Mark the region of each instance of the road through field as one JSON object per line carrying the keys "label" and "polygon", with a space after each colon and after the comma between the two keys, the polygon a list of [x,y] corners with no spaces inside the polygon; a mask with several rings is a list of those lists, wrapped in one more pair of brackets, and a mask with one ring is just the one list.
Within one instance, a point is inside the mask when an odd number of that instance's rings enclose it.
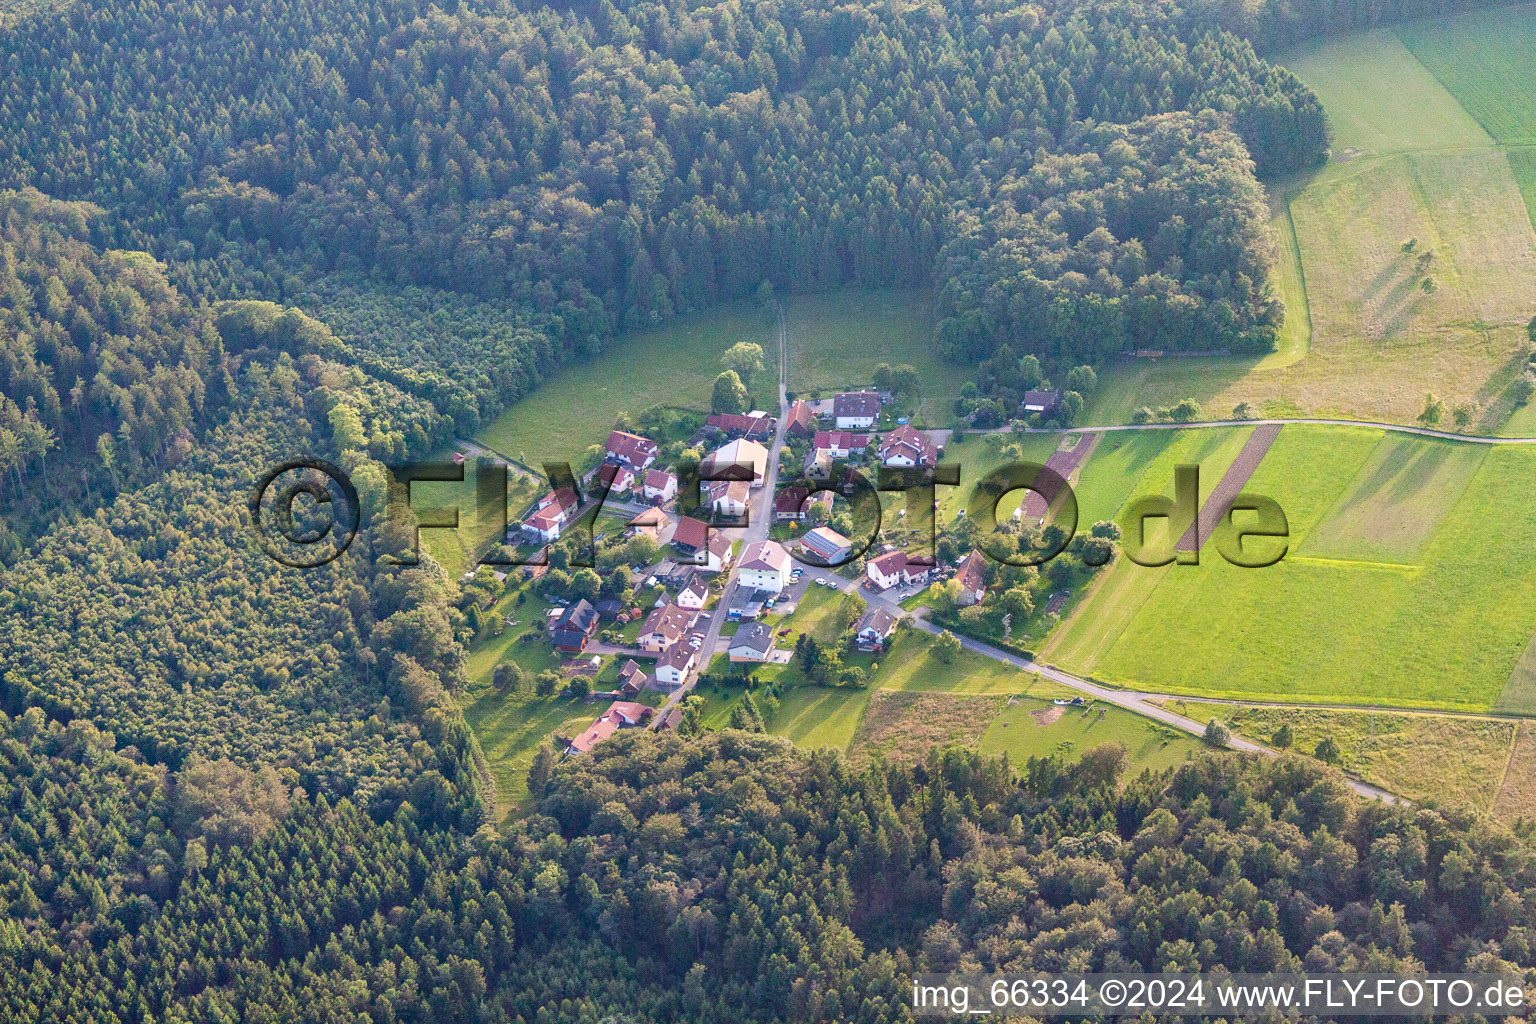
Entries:
{"label": "road through field", "polygon": [[[968,637],[958,636],[962,648],[1079,691],[1096,699],[1150,718],[1195,736],[1204,736],[1205,725],[1171,711],[1157,703],[1171,699],[1169,695],[1114,689],[1097,684],[1048,665],[1043,665]],[[1408,802],[1395,794],[1346,774],[1346,780],[1351,789],[1361,796],[1394,804]],[[1231,749],[1273,757],[1279,755],[1275,750],[1233,734],[1227,743]],[[915,627],[931,634],[939,634],[942,630],[920,615],[911,616]]]}
{"label": "road through field", "polygon": [[[1137,431],[1197,429],[1232,427],[1280,426],[1291,424],[1358,427],[1439,439],[1486,445],[1536,445],[1536,437],[1497,437],[1473,435],[1429,428],[1364,420],[1336,418],[1256,418],[1248,419],[1208,420],[1185,423],[1155,423],[1076,427],[1063,430],[1046,428],[1024,428],[1024,433],[1095,433]],[[1003,427],[973,432],[977,434],[1011,432],[1014,428]]]}

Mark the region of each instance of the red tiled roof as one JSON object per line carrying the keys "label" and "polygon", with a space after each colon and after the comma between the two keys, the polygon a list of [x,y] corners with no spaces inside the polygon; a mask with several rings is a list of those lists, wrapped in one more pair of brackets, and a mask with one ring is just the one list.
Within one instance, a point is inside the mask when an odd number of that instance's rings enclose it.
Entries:
{"label": "red tiled roof", "polygon": [[638,464],[656,456],[658,448],[655,442],[645,437],[614,429],[608,436],[605,447],[609,453],[633,464]]}
{"label": "red tiled roof", "polygon": [[881,402],[878,393],[865,391],[861,392],[838,393],[834,399],[834,417],[878,417]]}
{"label": "red tiled roof", "polygon": [[985,588],[984,563],[984,558],[978,550],[973,549],[960,564],[957,571],[956,578],[966,590],[974,593]]}
{"label": "red tiled roof", "polygon": [[699,520],[685,516],[680,518],[673,536],[673,543],[688,548],[697,549],[703,546],[710,534],[707,524]]}

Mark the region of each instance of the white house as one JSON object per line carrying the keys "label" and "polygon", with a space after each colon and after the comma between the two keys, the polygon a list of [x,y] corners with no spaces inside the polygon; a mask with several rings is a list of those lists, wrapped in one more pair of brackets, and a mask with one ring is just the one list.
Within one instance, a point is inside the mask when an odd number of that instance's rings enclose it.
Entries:
{"label": "white house", "polygon": [[869,608],[855,626],[854,644],[859,649],[867,652],[883,650],[895,627],[896,619],[890,612],[879,608]]}
{"label": "white house", "polygon": [[696,612],[677,604],[669,604],[652,611],[643,624],[637,638],[637,645],[641,650],[656,653],[662,652],[684,637],[696,618]]}
{"label": "white house", "polygon": [[645,437],[618,430],[612,430],[605,444],[608,459],[637,470],[642,470],[650,466],[656,459],[659,449],[655,442]]}
{"label": "white house", "polygon": [[710,507],[715,514],[728,517],[739,517],[746,513],[750,496],[748,483],[742,479],[731,481],[712,481],[707,486],[707,497]]}
{"label": "white house", "polygon": [[783,546],[774,540],[750,543],[744,550],[737,569],[738,584],[742,587],[773,593],[780,593],[787,582],[790,570],[789,555]]}
{"label": "white house", "polygon": [[743,626],[730,640],[727,653],[731,662],[762,662],[768,660],[774,648],[773,628],[760,621],[755,621]]}
{"label": "white house", "polygon": [[658,659],[653,677],[656,682],[664,686],[675,688],[682,685],[698,663],[699,654],[684,640],[678,640],[666,649]]}
{"label": "white house", "polygon": [[547,543],[558,540],[564,528],[574,517],[580,505],[577,495],[569,488],[562,488],[547,494],[540,500],[531,514],[524,521],[522,530],[532,538]]}
{"label": "white house", "polygon": [[901,425],[882,439],[876,450],[882,465],[889,467],[929,467],[937,464],[938,448],[926,434],[907,425]]}
{"label": "white house", "polygon": [[932,569],[931,565],[909,561],[908,557],[904,552],[893,551],[871,560],[866,564],[866,575],[877,588],[884,590],[900,584],[909,584],[926,580]]}
{"label": "white house", "polygon": [[688,583],[679,590],[676,599],[676,604],[681,607],[693,611],[701,611],[706,605],[709,594],[709,588],[708,583],[701,574],[694,573],[690,575]]}
{"label": "white house", "polygon": [[645,472],[643,480],[643,497],[648,501],[659,504],[669,501],[676,495],[678,486],[677,477],[672,473],[662,470],[650,469]]}
{"label": "white house", "polygon": [[753,441],[740,439],[730,442],[714,452],[705,460],[702,468],[706,477],[713,471],[723,475],[726,468],[733,464],[750,465],[753,473],[751,484],[754,488],[761,485],[766,476],[769,454],[764,446]]}
{"label": "white house", "polygon": [[837,393],[833,403],[833,414],[836,427],[840,429],[858,429],[872,427],[878,418],[881,402],[879,394],[872,391]]}

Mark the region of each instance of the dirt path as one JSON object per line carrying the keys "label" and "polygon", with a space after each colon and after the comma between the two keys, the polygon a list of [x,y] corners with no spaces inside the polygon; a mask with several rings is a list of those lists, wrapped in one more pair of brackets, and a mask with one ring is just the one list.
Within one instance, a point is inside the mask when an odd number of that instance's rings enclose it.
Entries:
{"label": "dirt path", "polygon": [[1179,540],[1175,550],[1196,551],[1208,540],[1271,447],[1282,428],[1276,424],[1264,424],[1255,428],[1241,450],[1201,509],[1197,519]]}

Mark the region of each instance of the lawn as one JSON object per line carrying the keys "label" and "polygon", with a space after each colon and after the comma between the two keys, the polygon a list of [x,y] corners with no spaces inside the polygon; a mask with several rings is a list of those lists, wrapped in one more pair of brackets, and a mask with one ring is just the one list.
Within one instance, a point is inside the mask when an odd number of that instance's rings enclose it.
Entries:
{"label": "lawn", "polygon": [[911,364],[917,369],[923,386],[919,418],[926,426],[948,426],[952,418],[951,405],[964,383],[974,378],[974,369],[942,361],[933,340],[934,323],[931,297],[926,291],[907,291],[846,289],[817,295],[793,296],[785,302],[789,351],[788,386],[792,392],[831,391],[868,386],[876,363]]}
{"label": "lawn", "polygon": [[1410,23],[1398,28],[1397,33],[1408,49],[1483,128],[1501,143],[1536,141],[1536,97],[1531,87],[1536,78],[1536,9],[1528,5],[1480,10],[1455,17]]}
{"label": "lawn", "polygon": [[989,722],[978,743],[981,752],[994,755],[1005,752],[1016,766],[1030,758],[1059,754],[1074,760],[1088,750],[1113,742],[1125,746],[1128,755],[1127,776],[1133,776],[1145,769],[1157,771],[1179,764],[1203,748],[1200,742],[1184,733],[1123,709],[1096,705],[1088,709],[1054,707],[1045,700],[1021,698],[1007,706]]}
{"label": "lawn", "polygon": [[879,690],[873,693],[855,736],[853,746],[854,759],[861,764],[877,757],[891,763],[911,763],[923,760],[931,748],[955,745],[975,748],[991,720],[1004,708],[1007,698],[1001,695],[986,696],[973,694]]}
{"label": "lawn", "polygon": [[[462,573],[473,569],[477,558],[498,536],[505,525],[493,502],[481,507],[476,494],[477,483],[475,460],[468,460],[464,466],[465,478],[462,482],[416,482],[411,487],[413,510],[458,509],[459,523],[458,529],[422,529],[419,534],[421,551],[442,565],[451,578],[457,579]],[[523,509],[547,489],[546,485],[514,470],[507,474],[507,498],[506,513],[509,521],[516,521]],[[450,448],[434,455],[430,461],[447,462],[454,449]]]}
{"label": "lawn", "polygon": [[1491,145],[1492,139],[1393,32],[1386,29],[1337,37],[1306,45],[1282,56],[1278,62],[1295,72],[1320,97],[1333,129],[1334,157]]}
{"label": "lawn", "polygon": [[1485,812],[1492,810],[1510,759],[1518,723],[1512,721],[1410,713],[1374,713],[1320,709],[1272,708],[1242,708],[1229,705],[1173,701],[1168,708],[1201,722],[1214,717],[1228,723],[1235,732],[1266,745],[1283,723],[1291,726],[1294,750],[1311,755],[1325,736],[1331,738],[1341,751],[1340,766],[1359,775],[1363,779],[1416,802],[1430,800]]}
{"label": "lawn", "polygon": [[776,385],[772,368],[777,351],[775,319],[758,305],[742,303],[683,318],[658,329],[625,334],[611,341],[603,353],[589,361],[568,366],[479,432],[476,439],[498,452],[537,468],[544,460],[574,459],[590,446],[602,442],[621,412],[638,413],[655,404],[676,405],[708,411],[714,379],[721,372],[720,355],[739,340],[760,343],[769,367],[753,383],[755,401],[777,408]]}
{"label": "lawn", "polygon": [[[969,435],[958,444],[952,443],[946,448],[943,465],[959,465],[961,473],[959,487],[942,486],[936,487],[936,497],[940,504],[937,513],[939,523],[950,523],[968,506],[977,483],[995,469],[1014,462],[1021,461],[1044,464],[1059,445],[1062,436],[1055,434],[1025,434],[1019,437],[999,433]],[[1005,521],[1023,502],[1026,492],[1019,491],[1005,496],[998,504],[997,515],[999,521]]]}
{"label": "lawn", "polygon": [[1536,453],[1523,448],[1490,449],[1416,555],[1418,567],[1307,556],[1308,540],[1319,523],[1354,512],[1341,499],[1381,445],[1381,433],[1363,429],[1288,426],[1254,475],[1249,490],[1276,498],[1289,516],[1292,553],[1272,568],[1247,571],[1206,556],[1198,567],[1170,566],[1137,602],[1128,584],[1115,586],[1130,570],[1117,566],[1042,657],[1125,686],[1195,695],[1474,710],[1490,708],[1509,682],[1511,710],[1534,710],[1514,668],[1536,632],[1536,609],[1509,597],[1536,587],[1536,567],[1528,553],[1536,543],[1536,511],[1529,502],[1527,481],[1536,473]]}

